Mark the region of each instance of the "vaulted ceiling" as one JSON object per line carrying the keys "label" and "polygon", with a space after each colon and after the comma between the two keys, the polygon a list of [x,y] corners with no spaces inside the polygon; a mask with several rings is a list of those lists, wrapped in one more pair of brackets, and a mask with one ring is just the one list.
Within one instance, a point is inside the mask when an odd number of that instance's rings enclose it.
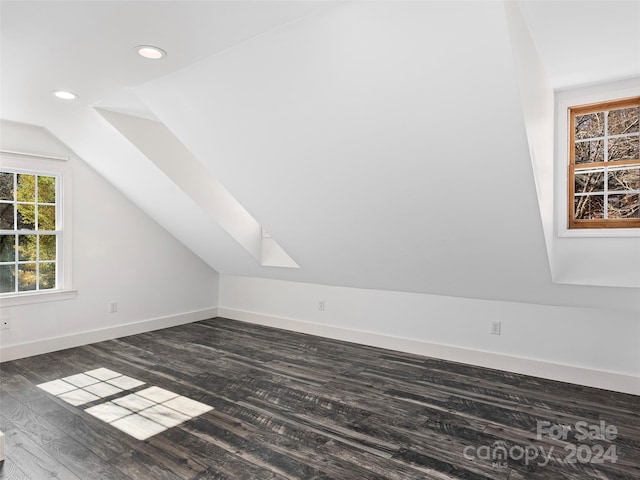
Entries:
{"label": "vaulted ceiling", "polygon": [[[520,58],[514,29],[532,40],[552,89],[640,77],[640,2],[413,2],[12,2],[2,1],[2,119],[44,126],[212,267],[223,273],[266,277],[324,284],[541,303],[615,307],[640,311],[640,243],[626,243],[628,264],[599,276],[590,271],[563,282],[567,263],[557,265],[549,250],[555,234],[545,225],[526,109],[522,100],[522,74],[513,58]],[[265,228],[300,268],[265,267],[212,211],[209,203],[182,183],[191,166],[206,172],[236,200],[257,224]],[[155,132],[159,121],[168,142],[181,144],[171,166],[140,143],[145,129]],[[165,59],[153,62],[136,56],[134,45],[154,44],[169,52]],[[53,89],[69,89],[81,95],[77,101],[65,103],[50,96]]]}

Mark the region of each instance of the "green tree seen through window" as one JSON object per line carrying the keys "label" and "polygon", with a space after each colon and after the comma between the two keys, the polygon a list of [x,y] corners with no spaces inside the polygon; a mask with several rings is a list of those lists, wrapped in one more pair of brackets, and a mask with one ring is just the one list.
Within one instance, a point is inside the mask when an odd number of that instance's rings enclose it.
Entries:
{"label": "green tree seen through window", "polygon": [[25,291],[51,289],[56,287],[56,253],[57,243],[56,220],[56,178],[49,176],[3,172],[0,175],[0,228],[2,232],[0,240],[0,292]]}

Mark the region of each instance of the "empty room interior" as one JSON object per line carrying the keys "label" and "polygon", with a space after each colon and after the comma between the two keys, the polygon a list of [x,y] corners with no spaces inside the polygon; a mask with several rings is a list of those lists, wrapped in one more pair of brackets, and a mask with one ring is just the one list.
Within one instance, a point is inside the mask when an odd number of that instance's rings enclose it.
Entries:
{"label": "empty room interior", "polygon": [[636,479],[640,478],[640,1],[0,1],[0,479],[117,480],[189,480]]}

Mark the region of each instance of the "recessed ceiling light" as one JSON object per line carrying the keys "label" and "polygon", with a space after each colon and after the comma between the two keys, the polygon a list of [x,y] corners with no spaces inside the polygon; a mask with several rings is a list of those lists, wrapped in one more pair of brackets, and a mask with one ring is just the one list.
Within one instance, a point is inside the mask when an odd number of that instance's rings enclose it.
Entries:
{"label": "recessed ceiling light", "polygon": [[160,59],[166,56],[167,54],[165,51],[157,47],[149,45],[140,45],[135,47],[135,51],[141,56],[145,58],[155,60]]}
{"label": "recessed ceiling light", "polygon": [[51,92],[54,96],[60,99],[67,100],[74,100],[78,98],[78,95],[74,93],[69,91],[59,90],[55,90]]}

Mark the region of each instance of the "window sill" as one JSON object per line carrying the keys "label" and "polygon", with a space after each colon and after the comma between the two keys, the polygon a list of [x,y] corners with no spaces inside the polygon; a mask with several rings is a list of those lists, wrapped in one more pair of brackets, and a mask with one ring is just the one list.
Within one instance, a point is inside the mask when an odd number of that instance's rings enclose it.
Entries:
{"label": "window sill", "polygon": [[56,290],[56,291],[32,293],[12,294],[14,295],[0,297],[0,308],[39,303],[73,299],[77,297],[78,290]]}
{"label": "window sill", "polygon": [[629,238],[640,237],[640,228],[611,228],[589,229],[583,228],[581,229],[565,229],[559,233],[559,237],[571,237],[575,238],[579,237],[590,238],[601,238],[608,237]]}

